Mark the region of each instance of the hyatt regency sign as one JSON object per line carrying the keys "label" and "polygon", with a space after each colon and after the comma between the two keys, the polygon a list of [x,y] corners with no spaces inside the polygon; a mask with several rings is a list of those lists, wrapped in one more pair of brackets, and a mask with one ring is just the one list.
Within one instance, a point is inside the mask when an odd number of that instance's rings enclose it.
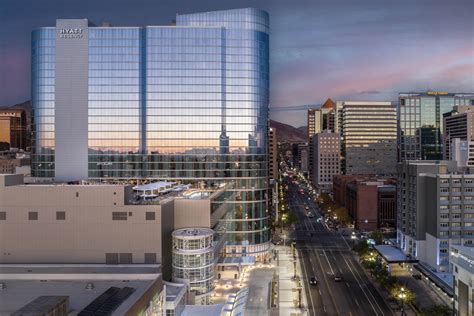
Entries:
{"label": "hyatt regency sign", "polygon": [[79,39],[83,37],[83,29],[79,28],[63,28],[59,30],[59,36],[60,38],[69,39]]}

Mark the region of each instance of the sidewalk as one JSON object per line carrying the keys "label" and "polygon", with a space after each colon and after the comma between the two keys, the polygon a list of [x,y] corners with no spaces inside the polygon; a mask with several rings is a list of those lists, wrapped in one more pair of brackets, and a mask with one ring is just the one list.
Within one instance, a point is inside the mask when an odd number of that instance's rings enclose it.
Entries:
{"label": "sidewalk", "polygon": [[[308,315],[306,310],[307,302],[304,286],[305,286],[304,282],[301,282],[303,288],[301,289],[302,301],[302,307],[301,309],[297,307],[298,298],[297,283],[293,280],[294,272],[294,267],[292,251],[290,246],[278,246],[275,248],[278,253],[277,258],[277,265],[276,269],[278,276],[279,283],[278,292],[279,315],[283,316],[290,315]],[[299,257],[297,255],[296,273],[300,278],[302,274]],[[272,313],[272,315],[277,315],[276,313]]]}

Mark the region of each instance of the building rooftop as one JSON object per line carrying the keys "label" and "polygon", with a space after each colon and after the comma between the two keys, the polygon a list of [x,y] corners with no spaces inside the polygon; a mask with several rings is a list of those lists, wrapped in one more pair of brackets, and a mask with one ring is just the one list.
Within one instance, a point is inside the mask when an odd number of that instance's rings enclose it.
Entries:
{"label": "building rooftop", "polygon": [[420,96],[449,96],[468,97],[473,97],[474,99],[474,92],[456,92],[436,91],[425,91],[423,92],[403,92],[399,93],[400,98],[401,97]]}
{"label": "building rooftop", "polygon": [[187,239],[187,238],[191,238],[191,239],[209,236],[211,236],[215,233],[212,229],[206,228],[183,228],[185,229],[180,229],[173,231],[172,236],[175,237]]}
{"label": "building rooftop", "polygon": [[457,245],[453,245],[452,247],[452,251],[450,255],[451,257],[451,262],[459,266],[468,271],[474,275],[474,249],[473,247],[469,247]]}
{"label": "building rooftop", "polygon": [[381,256],[389,263],[415,262],[418,260],[414,260],[406,255],[405,254],[404,252],[395,246],[391,245],[377,245],[373,247],[379,254]]}
{"label": "building rooftop", "polygon": [[106,291],[122,292],[127,289],[128,294],[115,310],[114,314],[121,315],[125,314],[161,276],[159,265],[120,265],[116,266],[102,265],[0,265],[0,279],[3,287],[0,297],[0,315],[9,315],[23,308],[41,296],[65,296],[69,298],[69,311],[76,313],[80,312]]}

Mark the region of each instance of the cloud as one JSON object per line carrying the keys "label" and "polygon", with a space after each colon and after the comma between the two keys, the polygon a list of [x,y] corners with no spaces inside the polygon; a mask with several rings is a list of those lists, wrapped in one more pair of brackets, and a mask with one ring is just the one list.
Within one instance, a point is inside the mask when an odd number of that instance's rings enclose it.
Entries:
{"label": "cloud", "polygon": [[360,91],[358,94],[364,95],[365,94],[380,94],[381,92],[377,90],[368,90],[364,91]]}

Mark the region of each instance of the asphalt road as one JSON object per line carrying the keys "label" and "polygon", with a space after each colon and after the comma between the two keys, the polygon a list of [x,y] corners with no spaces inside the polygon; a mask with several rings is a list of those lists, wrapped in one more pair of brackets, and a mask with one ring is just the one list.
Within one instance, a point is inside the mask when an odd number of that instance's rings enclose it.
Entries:
{"label": "asphalt road", "polygon": [[[289,184],[288,193],[290,210],[297,214],[299,220],[295,226],[296,248],[302,260],[303,280],[307,298],[309,315],[359,315],[363,316],[374,315],[392,315],[394,314],[374,287],[369,281],[361,265],[355,258],[346,239],[339,232],[334,232],[316,220],[320,215],[314,202],[305,194],[301,194],[296,184]],[[309,285],[310,277],[317,277],[318,285]],[[305,209],[305,204],[314,215],[314,218],[309,218]],[[338,275],[342,277],[342,281],[338,282],[334,281],[333,275]]]}

